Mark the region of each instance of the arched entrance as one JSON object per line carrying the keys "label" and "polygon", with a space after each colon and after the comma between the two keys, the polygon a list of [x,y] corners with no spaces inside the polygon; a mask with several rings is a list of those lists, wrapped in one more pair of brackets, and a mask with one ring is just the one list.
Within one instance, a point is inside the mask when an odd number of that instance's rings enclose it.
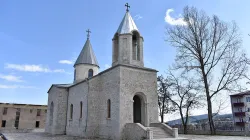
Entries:
{"label": "arched entrance", "polygon": [[133,122],[135,123],[139,123],[145,126],[146,126],[150,125],[148,124],[147,109],[147,98],[144,93],[140,92],[138,92],[134,95],[133,100]]}
{"label": "arched entrance", "polygon": [[134,123],[142,123],[142,106],[141,102],[142,104],[140,97],[137,95],[136,94],[133,98],[134,102],[133,107],[133,113]]}

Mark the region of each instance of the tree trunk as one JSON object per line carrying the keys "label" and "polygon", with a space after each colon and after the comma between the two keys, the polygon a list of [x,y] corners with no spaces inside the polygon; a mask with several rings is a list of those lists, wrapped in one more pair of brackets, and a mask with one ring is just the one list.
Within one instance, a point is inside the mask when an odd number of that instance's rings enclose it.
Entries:
{"label": "tree trunk", "polygon": [[181,117],[182,124],[184,129],[183,128],[184,134],[186,134],[186,125],[184,120],[183,111],[182,113],[182,108],[179,108]]}
{"label": "tree trunk", "polygon": [[204,63],[202,58],[201,53],[199,54],[201,67],[203,81],[204,83],[206,94],[207,99],[208,113],[208,117],[210,129],[210,133],[211,135],[215,135],[215,131],[212,115],[213,115],[212,112],[212,106],[211,99],[210,95],[208,82],[206,73],[205,72],[205,68]]}
{"label": "tree trunk", "polygon": [[185,124],[183,125],[184,129],[184,134],[187,134],[187,124]]}
{"label": "tree trunk", "polygon": [[211,99],[209,99],[208,101],[207,99],[208,109],[208,116],[210,128],[210,133],[211,135],[215,135],[216,133],[213,120],[212,107]]}
{"label": "tree trunk", "polygon": [[165,114],[161,113],[161,123],[165,122],[164,121],[164,115]]}

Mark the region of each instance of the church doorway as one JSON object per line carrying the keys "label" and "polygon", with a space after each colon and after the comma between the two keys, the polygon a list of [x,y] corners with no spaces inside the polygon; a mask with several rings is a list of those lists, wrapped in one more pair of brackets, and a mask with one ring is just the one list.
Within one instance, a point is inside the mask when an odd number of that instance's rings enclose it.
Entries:
{"label": "church doorway", "polygon": [[139,96],[137,95],[136,94],[133,98],[134,102],[133,107],[133,113],[134,123],[142,123],[142,102]]}

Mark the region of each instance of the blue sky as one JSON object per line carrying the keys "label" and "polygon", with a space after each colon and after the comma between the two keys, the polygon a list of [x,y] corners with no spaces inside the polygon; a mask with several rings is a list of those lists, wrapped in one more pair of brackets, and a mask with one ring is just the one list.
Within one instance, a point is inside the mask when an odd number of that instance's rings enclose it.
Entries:
{"label": "blue sky", "polygon": [[[125,13],[125,9],[124,5],[127,1],[131,6],[130,11],[141,34],[144,38],[144,56],[145,66],[159,70],[159,74],[163,73],[174,61],[175,51],[169,44],[164,41],[165,35],[164,31],[167,26],[176,26],[171,24],[177,23],[184,6],[194,6],[205,11],[209,15],[217,14],[223,21],[236,21],[242,34],[243,42],[243,46],[249,55],[250,47],[250,36],[246,35],[250,33],[250,25],[249,10],[250,0],[244,0],[239,1],[231,0],[212,0],[208,1],[192,0],[123,0],[76,0],[72,1],[56,0],[44,0],[40,1],[28,0],[17,1],[5,0],[0,1],[0,102],[6,102],[38,104],[47,104],[47,92],[52,83],[69,83],[73,81],[73,64],[63,64],[58,62],[73,62],[79,54],[86,40],[86,29],[90,28],[92,32],[90,39],[101,69],[103,70],[110,66],[112,57],[112,38],[120,23]],[[177,22],[172,22],[168,23],[165,21],[166,13],[168,9],[172,9],[169,14],[169,18]]]}

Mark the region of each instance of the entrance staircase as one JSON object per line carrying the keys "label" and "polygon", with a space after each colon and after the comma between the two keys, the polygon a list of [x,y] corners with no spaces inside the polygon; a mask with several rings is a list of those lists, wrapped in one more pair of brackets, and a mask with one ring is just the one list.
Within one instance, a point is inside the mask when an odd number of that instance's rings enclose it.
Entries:
{"label": "entrance staircase", "polygon": [[151,123],[149,127],[146,127],[139,123],[127,123],[125,126],[125,131],[126,139],[129,140],[142,140],[140,139],[149,140],[189,140],[187,139],[178,137],[178,129],[176,128],[172,128],[169,126],[165,124],[161,123]]}
{"label": "entrance staircase", "polygon": [[159,127],[148,127],[149,129],[153,131],[153,139],[169,138],[173,138],[174,137],[166,132],[166,131]]}

